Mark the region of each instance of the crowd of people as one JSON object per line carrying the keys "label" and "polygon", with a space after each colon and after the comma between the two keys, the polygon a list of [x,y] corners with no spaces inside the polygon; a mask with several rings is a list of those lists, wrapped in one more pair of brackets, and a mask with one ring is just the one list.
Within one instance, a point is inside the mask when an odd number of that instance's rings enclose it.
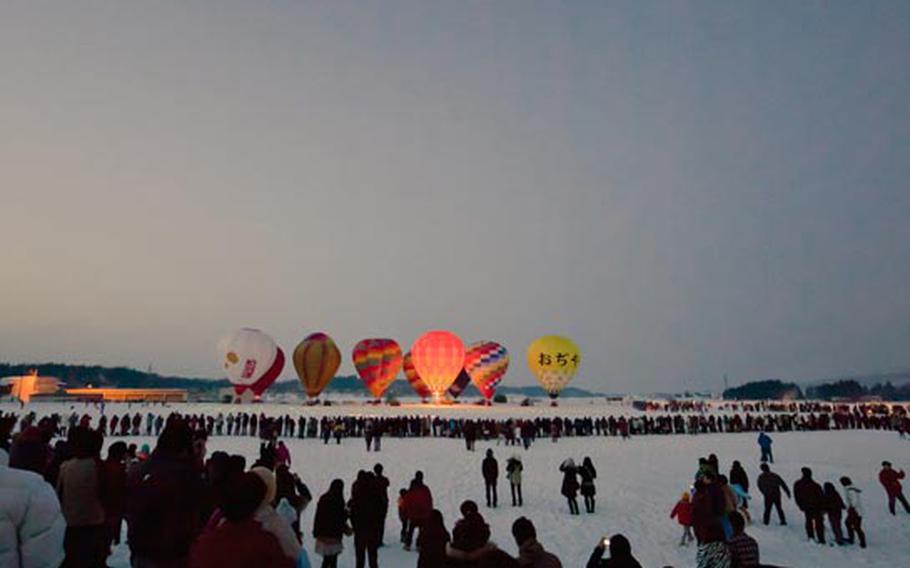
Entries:
{"label": "crowd of people", "polygon": [[[102,568],[121,537],[125,523],[131,565],[136,568],[263,566],[309,567],[310,555],[303,547],[302,513],[314,498],[306,484],[292,470],[292,455],[279,436],[289,436],[284,421],[244,412],[249,420],[233,420],[241,435],[261,436],[259,458],[248,467],[245,457],[217,451],[208,456],[206,443],[218,427],[205,416],[172,414],[164,418],[125,418],[92,424],[91,416],[37,416],[32,414],[0,416],[0,488],[7,527],[0,538],[0,566]],[[417,566],[526,566],[546,568],[562,565],[538,540],[534,523],[524,516],[515,520],[511,531],[519,552],[516,558],[492,544],[490,529],[474,500],[463,501],[460,516],[449,528],[419,470],[408,485],[398,492],[397,507],[402,548],[417,550]],[[716,454],[700,460],[691,489],[685,492],[669,513],[683,528],[680,546],[696,541],[698,568],[733,568],[759,566],[759,544],[745,531],[751,519],[749,475],[737,460],[723,476]],[[347,537],[352,537],[356,567],[377,568],[390,506],[390,484],[380,463],[357,473],[346,495],[344,479],[334,479],[317,501],[312,529],[313,551],[325,568],[335,567]],[[792,498],[804,517],[807,538],[826,543],[826,519],[836,544],[866,547],[861,490],[847,477],[820,485],[807,467],[791,489],[773,470],[772,437],[763,430],[758,437],[762,466],[755,485],[765,501],[761,522],[768,525],[775,510],[780,524],[787,524],[781,498]],[[580,515],[577,493],[583,496],[587,515],[595,512],[597,470],[589,456],[578,465],[570,457],[558,467],[562,475],[561,493],[567,499],[570,515]],[[587,566],[638,567],[627,538],[616,535],[604,539],[593,551]],[[905,472],[884,461],[879,476],[892,515],[899,504],[910,513],[901,485]],[[487,507],[498,507],[499,463],[491,447],[480,462]],[[505,476],[509,482],[513,506],[522,506],[522,458],[517,452],[506,459]],[[125,422],[130,436],[146,427],[157,437],[154,449],[122,440]],[[457,420],[454,425],[462,433],[475,427],[482,438],[489,421]],[[377,450],[376,435],[386,425],[377,420],[359,432],[369,431],[368,445]],[[591,435],[583,418],[580,427],[573,423],[571,435]],[[106,458],[101,456],[106,436],[109,440]]]}
{"label": "crowd of people", "polygon": [[[434,416],[293,416],[289,414],[275,416],[245,411],[188,414],[186,418],[193,430],[204,430],[208,436],[252,436],[266,439],[279,438],[317,439],[325,443],[341,444],[347,437],[364,439],[367,451],[380,451],[382,438],[386,436],[397,438],[432,437],[462,438],[468,451],[473,451],[477,439],[529,448],[535,441],[548,438],[554,442],[563,437],[619,437],[623,439],[645,435],[689,435],[723,433],[847,430],[877,430],[896,431],[902,438],[910,434],[910,413],[902,406],[795,404],[769,407],[730,403],[723,413],[689,412],[679,409],[674,413],[661,414],[647,413],[629,416],[537,417],[533,418],[477,419]],[[102,403],[97,419],[88,411],[79,412],[74,406],[67,415],[53,414],[41,419],[52,421],[54,429],[64,435],[68,429],[80,425],[97,429],[106,437],[159,436],[165,423],[166,414],[149,410],[107,414]],[[38,418],[33,411],[19,417],[22,429],[37,422]]]}
{"label": "crowd of people", "polygon": [[[728,476],[721,473],[719,461],[715,453],[705,458],[700,458],[693,485],[681,497],[670,512],[670,517],[677,520],[683,529],[679,544],[686,547],[694,540],[697,544],[697,568],[732,568],[761,566],[758,543],[744,530],[752,521],[749,504],[751,499],[749,476],[739,461],[732,461]],[[826,544],[826,518],[836,546],[857,545],[866,549],[867,541],[863,526],[862,492],[847,475],[838,479],[841,490],[831,480],[819,485],[809,467],[802,467],[800,478],[793,483],[792,493],[785,481],[771,469],[770,438],[762,433],[759,438],[762,458],[756,486],[763,499],[762,524],[769,525],[772,513],[776,511],[780,526],[788,524],[782,505],[782,497],[792,498],[803,516],[807,540]],[[904,496],[901,481],[905,476],[904,470],[895,470],[890,462],[884,461],[878,476],[887,497],[889,512],[895,516],[898,501],[909,515],[910,509]]]}

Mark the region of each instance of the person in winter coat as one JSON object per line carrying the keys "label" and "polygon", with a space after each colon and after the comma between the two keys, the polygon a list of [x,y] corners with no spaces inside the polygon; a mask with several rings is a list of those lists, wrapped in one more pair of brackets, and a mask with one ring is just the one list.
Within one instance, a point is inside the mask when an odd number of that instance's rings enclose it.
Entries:
{"label": "person in winter coat", "polygon": [[814,537],[820,545],[825,543],[825,532],[823,518],[823,508],[824,494],[821,486],[812,479],[812,472],[808,467],[802,467],[802,479],[795,482],[793,490],[794,499],[799,509],[805,514],[805,527],[807,536],[811,541]]}
{"label": "person in winter coat", "polygon": [[127,445],[121,441],[117,441],[108,448],[108,456],[102,465],[105,487],[103,502],[107,532],[108,546],[120,543],[121,527],[124,514],[126,497],[126,463]]}
{"label": "person in winter coat", "polygon": [[[265,568],[295,568],[295,563],[284,552],[276,537],[255,520],[254,515],[267,495],[267,487],[261,477],[253,472],[248,472],[229,482],[229,488],[226,492],[222,511],[225,519],[214,530],[202,534],[192,548],[189,563],[190,568],[244,568],[255,566]],[[297,566],[309,566],[308,561]]]}
{"label": "person in winter coat", "polygon": [[302,553],[301,545],[296,536],[290,522],[277,513],[272,505],[277,493],[277,484],[275,475],[272,471],[264,467],[258,466],[249,471],[260,477],[266,488],[266,492],[253,517],[262,527],[266,531],[273,535],[281,547],[283,552],[292,562],[296,562]]}
{"label": "person in winter coat", "polygon": [[888,500],[888,507],[891,514],[895,516],[895,501],[900,501],[905,511],[910,514],[910,507],[903,493],[900,481],[905,478],[905,472],[902,470],[894,470],[890,461],[882,461],[882,469],[879,474],[879,479],[881,484],[885,488]]}
{"label": "person in winter coat", "polygon": [[417,545],[419,549],[417,568],[434,568],[446,566],[446,546],[451,540],[449,533],[446,529],[442,513],[437,509],[433,509],[429,518],[421,530],[417,540]]}
{"label": "person in winter coat", "polygon": [[157,441],[156,447],[147,461],[141,462],[132,470],[128,469],[126,513],[128,528],[128,540],[133,566],[178,566],[186,562],[192,545],[202,528],[201,512],[205,493],[202,478],[194,463],[193,433],[185,421],[177,419],[168,421]]}
{"label": "person in winter coat", "polygon": [[[600,542],[595,548],[586,564],[586,568],[642,568],[638,561],[633,556],[631,550],[631,546],[627,538],[619,533],[611,537]],[[609,546],[610,557],[606,559],[602,557],[606,549]]]}
{"label": "person in winter coat", "polygon": [[293,510],[290,516],[291,526],[299,541],[301,540],[300,515],[313,498],[307,486],[301,481],[297,475],[291,472],[287,466],[279,465],[276,469],[275,473],[276,481],[276,493],[274,505],[277,509],[279,503],[283,498]]}
{"label": "person in winter coat", "polygon": [[405,497],[405,513],[408,520],[408,526],[405,541],[404,549],[409,550],[412,543],[415,530],[419,529],[428,519],[433,508],[433,500],[432,495],[429,489],[423,482],[423,476],[422,472],[417,472]]}
{"label": "person in winter coat", "polygon": [[735,460],[732,464],[729,475],[729,483],[732,485],[739,485],[744,492],[748,493],[750,485],[747,473],[746,472],[739,461]]}
{"label": "person in winter coat", "polygon": [[488,544],[491,533],[488,525],[480,514],[475,502],[468,500],[459,505],[462,518],[457,521],[453,529],[451,547],[465,553],[472,553]]}
{"label": "person in winter coat", "polygon": [[347,522],[347,512],[343,495],[344,485],[342,480],[336,479],[331,482],[329,490],[321,496],[318,502],[314,520],[313,536],[316,540],[315,552],[323,557],[322,568],[336,568],[338,555],[343,551],[343,536],[350,532]]}
{"label": "person in winter coat", "polygon": [[88,568],[103,568],[108,554],[108,531],[105,522],[105,513],[102,501],[104,492],[102,463],[99,456],[103,440],[100,433],[85,427],[78,426],[70,431],[70,441],[75,456],[62,464],[58,475],[57,488],[63,514],[67,524],[64,545],[66,556],[63,566],[67,568],[83,567]]}
{"label": "person in winter coat", "polygon": [[373,472],[379,497],[380,518],[379,537],[379,547],[384,546],[385,525],[388,513],[389,505],[389,499],[388,490],[390,483],[388,478],[383,475],[384,470],[382,465],[378,463],[374,465]]}
{"label": "person in winter coat", "polygon": [[679,545],[686,546],[695,538],[692,532],[692,510],[691,497],[689,492],[684,492],[681,497],[672,510],[670,514],[670,518],[676,518],[679,525],[683,527],[684,529]]}
{"label": "person in winter coat", "polygon": [[594,481],[596,479],[597,473],[589,456],[585,457],[583,461],[582,466],[578,469],[578,473],[581,480],[580,487],[580,491],[584,499],[587,513],[595,513],[595,497],[596,491]]}
{"label": "person in winter coat", "polygon": [[560,465],[559,469],[563,474],[563,479],[561,487],[561,494],[566,497],[569,505],[570,514],[575,515],[579,515],[579,510],[577,500],[577,494],[579,489],[579,485],[577,477],[577,468],[570,457]]}
{"label": "person in winter coat", "polygon": [[518,547],[519,554],[517,561],[519,567],[526,568],[563,568],[560,560],[553,554],[546,551],[537,539],[536,529],[531,521],[524,517],[520,517],[512,524],[512,534]]}
{"label": "person in winter coat", "polygon": [[847,535],[847,543],[853,544],[855,536],[859,539],[860,548],[865,548],[866,544],[865,534],[862,528],[862,518],[863,512],[861,496],[862,491],[854,486],[851,479],[845,476],[840,478],[840,482],[845,491],[847,511],[846,521]]}
{"label": "person in winter coat", "polygon": [[832,482],[825,482],[823,488],[824,497],[823,502],[823,509],[829,521],[837,545],[844,545],[844,541],[841,522],[842,516],[842,512],[845,508],[844,502]]}
{"label": "person in winter coat", "polygon": [[745,520],[743,516],[736,512],[729,514],[731,524],[733,531],[733,535],[730,539],[728,545],[730,552],[731,564],[731,568],[758,568],[760,565],[760,553],[757,541],[744,532],[745,526]]}
{"label": "person in winter coat", "polygon": [[283,441],[278,441],[277,446],[275,449],[275,460],[277,465],[284,465],[290,467],[291,465],[291,455],[289,450],[286,446]]}
{"label": "person in winter coat", "polygon": [[516,454],[508,459],[506,469],[507,475],[510,485],[512,501],[512,506],[523,506],[521,481],[522,479],[523,465],[521,460]]}
{"label": "person in winter coat", "polygon": [[0,566],[20,568],[58,568],[65,559],[64,542],[66,523],[62,515],[59,502],[52,487],[39,475],[33,472],[10,468],[8,464],[9,457],[6,449],[0,449],[0,501],[3,505],[0,509]]}
{"label": "person in winter coat", "polygon": [[762,473],[758,477],[757,482],[757,486],[763,497],[764,501],[763,524],[769,525],[772,508],[776,508],[781,526],[786,524],[786,520],[781,505],[781,492],[785,493],[788,498],[790,498],[790,492],[786,484],[778,474],[772,472],[766,462],[760,465]]}
{"label": "person in winter coat", "polygon": [[498,482],[498,461],[494,458],[492,449],[487,449],[485,458],[482,463],[482,473],[485,484],[486,502],[488,507],[498,507],[498,502],[497,490]]}
{"label": "person in winter coat", "polygon": [[406,501],[407,489],[401,488],[399,491],[399,496],[397,502],[398,515],[401,524],[400,541],[403,545],[405,544],[408,531],[408,520],[406,512]]}
{"label": "person in winter coat", "polygon": [[774,463],[772,449],[773,440],[765,432],[761,432],[758,437],[757,441],[761,452],[761,462],[763,463],[767,462]]}
{"label": "person in winter coat", "polygon": [[725,500],[723,492],[716,480],[712,471],[706,471],[700,480],[695,482],[695,493],[692,500],[692,519],[694,531],[698,544],[696,560],[698,568],[729,568],[730,558],[729,551],[725,542],[725,536],[721,518],[724,514],[725,508]]}
{"label": "person in winter coat", "polygon": [[351,489],[351,499],[349,505],[349,514],[354,535],[354,542],[357,568],[363,568],[366,556],[368,557],[370,568],[378,568],[378,550],[380,539],[381,517],[382,509],[378,506],[381,496],[374,475],[361,469]]}

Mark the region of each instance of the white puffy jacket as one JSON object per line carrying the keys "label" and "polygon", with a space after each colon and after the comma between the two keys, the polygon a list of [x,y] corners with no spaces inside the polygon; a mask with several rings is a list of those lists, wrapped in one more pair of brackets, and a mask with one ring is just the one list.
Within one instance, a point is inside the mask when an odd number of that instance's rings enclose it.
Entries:
{"label": "white puffy jacket", "polygon": [[53,489],[44,479],[35,473],[8,467],[8,454],[0,448],[0,568],[57,568],[64,559],[63,542],[66,525],[61,513],[59,501]]}

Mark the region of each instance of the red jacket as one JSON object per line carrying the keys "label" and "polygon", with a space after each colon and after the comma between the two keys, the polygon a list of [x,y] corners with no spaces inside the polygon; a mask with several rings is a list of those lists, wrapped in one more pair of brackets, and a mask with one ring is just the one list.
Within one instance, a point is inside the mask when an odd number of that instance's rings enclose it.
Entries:
{"label": "red jacket", "polygon": [[200,536],[190,552],[190,568],[246,568],[253,566],[260,568],[294,568],[294,562],[284,554],[275,536],[265,531],[257,521],[248,520],[240,523],[224,522],[215,530]]}
{"label": "red jacket", "polygon": [[889,495],[896,495],[901,493],[902,488],[899,480],[904,479],[905,475],[904,471],[897,471],[893,469],[882,469],[879,475],[879,479]]}
{"label": "red jacket", "polygon": [[683,526],[692,526],[692,507],[691,502],[680,500],[673,508],[670,515],[671,518],[677,518],[678,523]]}
{"label": "red jacket", "polygon": [[405,511],[406,516],[409,520],[419,522],[429,518],[433,508],[433,503],[432,496],[429,489],[426,486],[422,485],[409,490],[406,494],[404,499]]}

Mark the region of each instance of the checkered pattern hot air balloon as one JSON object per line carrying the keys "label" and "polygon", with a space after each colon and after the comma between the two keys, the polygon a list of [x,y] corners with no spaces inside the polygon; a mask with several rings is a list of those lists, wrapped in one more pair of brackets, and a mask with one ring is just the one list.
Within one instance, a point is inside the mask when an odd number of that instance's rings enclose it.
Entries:
{"label": "checkered pattern hot air balloon", "polygon": [[355,346],[352,355],[354,366],[361,379],[376,399],[380,398],[395,379],[402,365],[402,352],[400,346],[393,339],[364,339]]}
{"label": "checkered pattern hot air balloon", "polygon": [[331,337],[324,333],[313,333],[300,342],[293,352],[293,361],[301,384],[310,398],[317,397],[324,389],[335,375],[341,361],[340,351]]}
{"label": "checkered pattern hot air balloon", "polygon": [[509,364],[509,354],[505,347],[495,342],[489,341],[480,341],[470,345],[466,350],[464,367],[472,381],[488,402],[493,398],[497,386],[507,371]]}
{"label": "checkered pattern hot air balloon", "polygon": [[422,335],[414,344],[411,350],[413,363],[419,375],[430,389],[435,402],[439,402],[448,388],[454,381],[463,368],[464,360],[464,345],[460,338],[451,332],[445,331],[431,331]]}

